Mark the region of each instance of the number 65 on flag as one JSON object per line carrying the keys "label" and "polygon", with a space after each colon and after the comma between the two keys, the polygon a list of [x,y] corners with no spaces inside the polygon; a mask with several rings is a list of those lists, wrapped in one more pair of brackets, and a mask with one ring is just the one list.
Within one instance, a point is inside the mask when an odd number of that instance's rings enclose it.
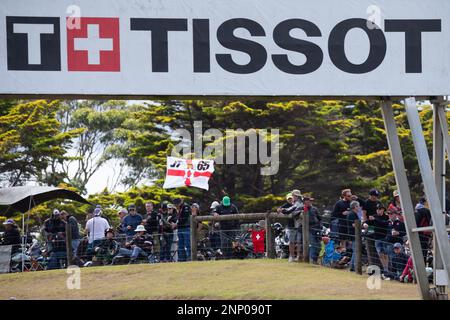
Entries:
{"label": "number 65 on flag", "polygon": [[214,160],[196,159],[187,159],[171,157],[167,157],[167,163],[166,178],[163,187],[165,189],[181,187],[185,186],[190,187],[195,187],[207,190],[209,190],[209,186],[208,182],[214,171]]}

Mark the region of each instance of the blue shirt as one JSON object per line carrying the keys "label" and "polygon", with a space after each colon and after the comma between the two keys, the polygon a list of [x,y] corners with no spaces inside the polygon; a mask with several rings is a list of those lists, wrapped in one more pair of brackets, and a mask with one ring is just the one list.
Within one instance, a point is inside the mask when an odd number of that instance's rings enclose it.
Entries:
{"label": "blue shirt", "polygon": [[[133,216],[129,214],[124,218],[122,223],[125,230],[126,235],[129,236],[134,236],[136,232],[135,231],[136,227],[141,224],[141,223],[143,219],[141,215],[137,213]],[[129,230],[126,228],[129,226],[133,227]]]}

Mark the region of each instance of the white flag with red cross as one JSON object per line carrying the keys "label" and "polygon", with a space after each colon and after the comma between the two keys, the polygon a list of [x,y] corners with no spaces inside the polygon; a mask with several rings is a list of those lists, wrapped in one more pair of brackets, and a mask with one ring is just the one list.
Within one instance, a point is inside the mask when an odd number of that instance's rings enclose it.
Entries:
{"label": "white flag with red cross", "polygon": [[163,187],[165,189],[181,187],[185,186],[188,187],[195,187],[207,190],[209,190],[209,186],[208,182],[214,171],[214,160],[194,159],[187,159],[172,157],[167,157],[167,163],[166,178]]}

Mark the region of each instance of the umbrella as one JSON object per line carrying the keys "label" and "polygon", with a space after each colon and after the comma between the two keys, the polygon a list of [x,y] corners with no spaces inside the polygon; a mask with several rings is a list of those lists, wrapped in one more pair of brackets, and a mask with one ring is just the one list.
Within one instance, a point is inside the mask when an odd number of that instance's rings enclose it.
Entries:
{"label": "umbrella", "polygon": [[[68,199],[87,204],[92,204],[76,193],[66,189],[44,186],[19,186],[21,187],[0,188],[0,206],[8,206],[13,209],[23,213],[25,213],[35,206],[47,201],[59,198]],[[11,210],[7,211],[11,213]]]}
{"label": "umbrella", "polygon": [[[22,186],[18,187],[4,188],[0,189],[0,206],[8,206],[8,209],[5,214],[10,213],[15,210],[19,211],[23,213],[22,218],[22,273],[24,270],[25,245],[27,241],[28,232],[25,232],[25,213],[30,211],[35,206],[47,201],[59,198],[74,200],[81,203],[92,204],[76,193],[72,191],[60,188],[44,186]],[[28,223],[27,228],[28,230]]]}

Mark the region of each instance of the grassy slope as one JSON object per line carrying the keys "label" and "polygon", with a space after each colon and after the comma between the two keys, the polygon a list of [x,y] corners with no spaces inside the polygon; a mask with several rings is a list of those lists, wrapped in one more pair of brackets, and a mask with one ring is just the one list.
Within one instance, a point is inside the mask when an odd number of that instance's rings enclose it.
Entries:
{"label": "grassy slope", "polygon": [[346,271],[329,269],[301,263],[288,264],[286,260],[234,260],[232,261],[222,261],[133,265],[87,268],[81,269],[81,290],[67,290],[66,285],[68,274],[63,270],[0,275],[0,299],[9,299],[13,297],[20,299],[359,299],[419,299],[417,287],[383,280],[381,290],[368,290],[366,284],[367,276],[359,276]]}

